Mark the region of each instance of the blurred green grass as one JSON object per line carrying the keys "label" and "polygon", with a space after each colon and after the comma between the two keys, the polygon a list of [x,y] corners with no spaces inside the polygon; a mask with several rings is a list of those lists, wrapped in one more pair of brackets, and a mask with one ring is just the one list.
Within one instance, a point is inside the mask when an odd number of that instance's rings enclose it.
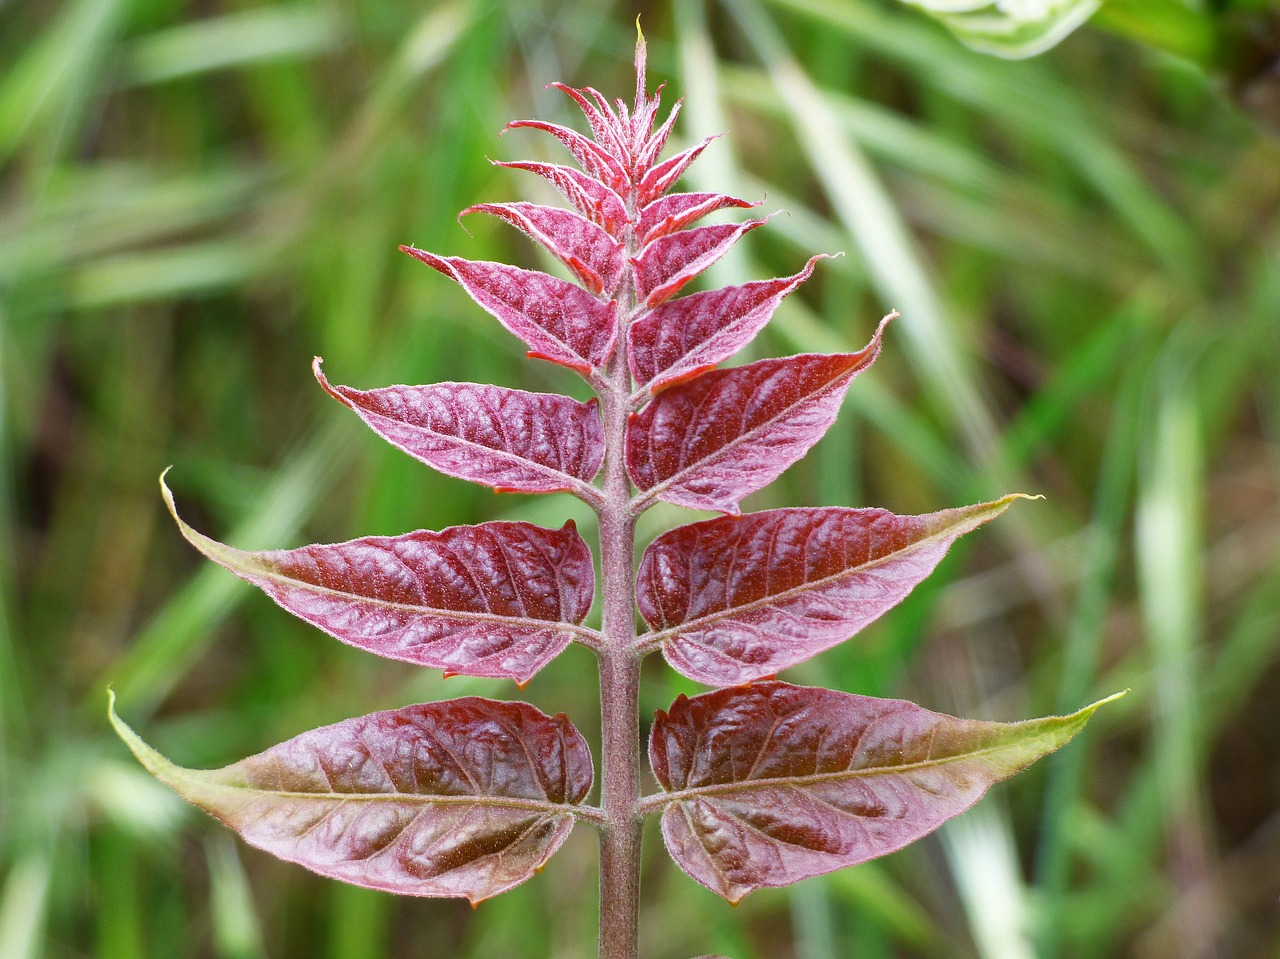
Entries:
{"label": "blurred green grass", "polygon": [[[920,513],[1018,488],[1048,494],[963,544],[925,586],[859,639],[792,671],[790,678],[996,719],[1066,711],[1124,686],[1135,692],[1097,718],[1089,734],[929,841],[884,860],[751,898],[734,911],[667,864],[654,829],[647,837],[643,955],[663,959],[716,951],[740,959],[1275,956],[1280,948],[1280,664],[1280,153],[1199,67],[1090,27],[1038,60],[1010,63],[975,55],[922,15],[888,0],[737,0],[642,6],[653,75],[687,98],[682,140],[730,130],[691,171],[690,184],[756,197],[787,211],[708,274],[709,285],[794,272],[811,252],[845,251],[784,305],[754,355],[860,347],[890,307],[904,312],[829,438],[750,505],[867,504]],[[103,690],[114,683],[124,714],[185,765],[220,765],[315,725],[389,706],[476,692],[513,698],[510,684],[435,675],[366,657],[308,629],[187,549],[164,515],[154,480],[167,464],[185,512],[208,532],[244,547],[282,546],[506,517],[591,526],[576,500],[502,496],[437,476],[382,445],[314,387],[308,365],[320,353],[335,380],[360,386],[462,379],[580,392],[570,375],[535,363],[453,286],[396,253],[397,243],[539,266],[537,251],[491,223],[456,228],[455,212],[477,201],[542,196],[534,184],[484,160],[556,153],[523,132],[497,138],[506,120],[529,115],[575,123],[551,79],[627,91],[635,8],[578,2],[209,2],[78,0],[0,9],[0,444],[0,882],[0,957],[581,957],[594,951],[595,841],[576,834],[539,878],[473,912],[457,902],[403,901],[325,881],[246,849],[150,781],[106,730]],[[522,696],[598,734],[592,656],[575,648],[533,681]],[[642,709],[663,708],[688,685],[655,660],[646,665]],[[645,537],[688,518],[663,507],[646,517]],[[1175,22],[1143,29],[1180,50]]]}

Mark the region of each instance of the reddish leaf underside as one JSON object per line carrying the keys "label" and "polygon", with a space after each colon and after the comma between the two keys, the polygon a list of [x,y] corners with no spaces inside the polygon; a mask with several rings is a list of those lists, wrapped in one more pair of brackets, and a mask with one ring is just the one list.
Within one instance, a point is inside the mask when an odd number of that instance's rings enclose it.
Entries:
{"label": "reddish leaf underside", "polygon": [[704,139],[701,143],[663,161],[646,170],[636,188],[636,196],[637,204],[644,207],[673,187],[688,167],[716,137],[712,136]]}
{"label": "reddish leaf underside", "polygon": [[1010,776],[1070,740],[1084,726],[1100,702],[1071,715],[1008,724],[957,719],[908,703],[770,681],[677,699],[668,713],[657,712],[650,743],[652,769],[665,792],[646,802],[663,808],[661,826],[667,848],[684,872],[733,903],[757,888],[781,886],[890,853],[926,834],[975,803],[991,784]]}
{"label": "reddish leaf underside", "polygon": [[660,648],[670,664],[687,677],[714,687],[740,684],[777,673],[847,639],[901,601],[938,564],[956,538],[1001,514],[1021,493],[993,502],[919,516],[898,516],[881,509],[808,508],[780,509],[689,524],[662,535],[646,549],[637,577],[638,610],[654,632],[640,638],[641,649]]}
{"label": "reddish leaf underside", "polygon": [[765,218],[734,224],[706,226],[675,232],[656,239],[645,247],[635,259],[634,266],[638,301],[651,308],[674,296],[681,288],[718,260],[745,234],[767,222]]}
{"label": "reddish leaf underside", "polygon": [[625,203],[612,188],[586,174],[567,166],[530,161],[509,161],[505,162],[494,162],[496,166],[522,170],[534,173],[548,180],[581,214],[616,236],[621,233],[627,222]]}
{"label": "reddish leaf underside", "polygon": [[820,256],[815,256],[794,276],[695,293],[661,304],[642,316],[628,330],[629,363],[635,380],[654,393],[714,367],[747,345],[768,322],[784,297],[810,276]]}
{"label": "reddish leaf underside", "polygon": [[259,588],[287,610],[343,642],[381,656],[466,675],[512,679],[523,684],[566,647],[591,608],[595,578],[590,552],[571,521],[558,531],[523,523],[495,522],[387,537],[367,537],[342,543],[304,546],[298,549],[249,552],[226,546],[199,533],[178,517],[172,496],[161,478],[162,493],[185,538],[203,554]]}
{"label": "reddish leaf underside", "polygon": [[753,208],[760,203],[716,193],[700,192],[671,194],[657,199],[645,206],[640,212],[636,232],[642,246],[682,228],[715,211],[727,208]]}
{"label": "reddish leaf underside", "polygon": [[529,705],[468,698],[380,712],[313,730],[219,770],[191,770],[176,766],[145,744],[115,713],[113,696],[110,721],[141,763],[162,782],[239,833],[248,843],[320,874],[360,886],[404,895],[464,897],[476,904],[527,880],[546,863],[572,829],[575,809],[590,791],[593,773],[587,744],[565,716],[548,717]]}
{"label": "reddish leaf underside", "polygon": [[602,302],[583,289],[565,280],[535,271],[526,270],[504,264],[440,256],[411,247],[400,247],[403,251],[459,283],[475,302],[497,319],[505,328],[525,342],[536,356],[577,371],[587,376],[604,365],[611,353],[617,332],[617,305],[612,302]]}
{"label": "reddish leaf underside", "polygon": [[530,203],[489,203],[475,205],[461,212],[460,217],[477,212],[488,213],[514,226],[543,246],[569,268],[592,293],[613,295],[625,265],[624,246],[596,224],[569,210]]}
{"label": "reddish leaf underside", "polygon": [[482,384],[442,383],[420,386],[395,386],[366,391],[331,385],[323,375],[319,357],[312,366],[318,381],[330,395],[357,413],[365,423],[394,446],[443,473],[505,491],[540,493],[582,490],[599,471],[604,455],[604,432],[595,401],[586,404],[558,394],[540,394]]}
{"label": "reddish leaf underside", "polygon": [[628,183],[627,172],[620,162],[607,151],[589,138],[570,128],[540,120],[518,120],[507,123],[507,129],[529,128],[545,132],[561,142],[582,168],[585,173],[607,185],[616,192],[625,189]]}
{"label": "reddish leaf underside", "polygon": [[691,508],[737,514],[740,499],[766,486],[811,448],[832,424],[852,379],[873,362],[880,350],[883,322],[869,345],[857,354],[806,354],[710,372],[658,394],[629,424],[626,441],[626,467],[645,504],[655,498]]}

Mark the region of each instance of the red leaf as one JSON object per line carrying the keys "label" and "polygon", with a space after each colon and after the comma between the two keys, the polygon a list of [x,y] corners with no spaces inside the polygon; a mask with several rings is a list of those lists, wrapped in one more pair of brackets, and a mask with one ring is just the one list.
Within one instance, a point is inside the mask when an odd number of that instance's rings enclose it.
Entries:
{"label": "red leaf", "polygon": [[513,203],[495,204],[487,203],[473,206],[463,211],[459,217],[478,212],[487,213],[508,222],[542,245],[568,267],[591,292],[613,294],[625,263],[624,246],[600,227],[583,217],[568,210],[529,203]]}
{"label": "red leaf", "polygon": [[604,455],[604,433],[594,400],[585,404],[558,394],[540,394],[482,384],[442,383],[420,386],[394,386],[365,391],[329,384],[316,357],[313,368],[318,381],[330,395],[356,412],[366,424],[396,447],[445,474],[507,491],[542,493],[569,491],[592,500],[595,490],[587,484],[599,470]]}
{"label": "red leaf", "polygon": [[764,218],[737,224],[715,225],[680,231],[657,239],[646,246],[634,261],[638,299],[646,306],[653,307],[673,296],[682,287],[715,262],[743,235],[768,221]]}
{"label": "red leaf", "polygon": [[616,191],[629,187],[627,172],[622,164],[599,145],[576,131],[556,124],[538,120],[520,120],[507,123],[507,129],[532,128],[547,133],[561,142],[588,175],[603,182]]}
{"label": "red leaf", "polygon": [[637,202],[643,205],[660,196],[673,186],[688,167],[716,137],[712,136],[704,139],[701,143],[678,154],[648,169],[643,178],[636,188]]}
{"label": "red leaf", "polygon": [[800,273],[788,278],[758,281],[711,291],[697,292],[657,306],[631,325],[628,332],[630,366],[635,380],[655,393],[668,386],[689,378],[694,372],[708,369],[731,356],[748,343],[766,325],[783,298],[810,276],[816,263],[823,256],[814,256]]}
{"label": "red leaf", "polygon": [[652,768],[665,793],[645,800],[646,811],[662,807],[662,831],[668,851],[687,874],[733,903],[757,888],[781,886],[890,853],[919,838],[974,804],[992,783],[1005,779],[1069,741],[1086,723],[1100,702],[1071,715],[1009,724],[963,720],[929,711],[906,701],[876,699],[830,690],[766,682],[677,699],[668,713],[657,712],[649,749]]}
{"label": "red leaf", "polygon": [[619,159],[625,159],[627,155],[626,143],[619,135],[617,120],[604,97],[596,90],[590,87],[580,90],[559,82],[552,82],[550,86],[563,92],[575,101],[583,112],[592,130],[594,139],[599,145]]}
{"label": "red leaf", "polygon": [[[666,119],[657,130],[652,132],[646,139],[635,159],[636,169],[645,170],[652,166],[661,152],[681,110],[682,100],[676,100]],[[648,119],[649,128],[651,129],[653,115],[655,115],[659,105],[659,95],[663,87],[660,86],[651,101],[650,115]]]}
{"label": "red leaf", "polygon": [[709,193],[679,193],[659,198],[643,207],[640,214],[636,234],[642,244],[647,244],[658,238],[678,230],[704,216],[724,208],[752,208],[760,204],[723,194]]}
{"label": "red leaf", "polygon": [[628,219],[625,203],[617,193],[605,184],[571,167],[531,161],[494,162],[497,166],[529,171],[545,178],[582,214],[608,231],[615,234],[620,234]]}
{"label": "red leaf", "polygon": [[513,679],[522,685],[569,644],[588,613],[593,600],[594,578],[591,554],[571,521],[558,531],[523,523],[495,522],[387,537],[367,537],[337,544],[312,545],[292,550],[244,551],[227,546],[200,534],[181,519],[162,477],[162,493],[184,537],[203,554],[264,591],[283,608],[344,643],[389,658],[466,675]]}
{"label": "red leaf", "polygon": [[661,536],[648,547],[639,570],[637,592],[639,611],[655,633],[641,638],[640,649],[660,648],[669,663],[685,676],[708,685],[725,686],[750,682],[801,662],[847,639],[897,604],[931,572],[957,538],[1001,514],[1021,493],[994,502],[919,516],[898,516],[881,509],[806,508],[773,510],[685,525]]}
{"label": "red leaf", "polygon": [[400,247],[403,251],[458,282],[476,302],[541,357],[587,375],[607,362],[617,334],[617,309],[615,303],[603,303],[572,283],[540,272],[521,269],[504,264],[440,256],[410,247]]}
{"label": "red leaf", "polygon": [[880,348],[883,323],[870,344],[859,353],[827,355],[809,354],[757,362],[741,367],[713,371],[662,392],[633,419],[627,431],[626,464],[632,480],[642,492],[635,508],[645,508],[656,498],[685,507],[737,514],[739,500],[769,484],[816,443],[831,425],[852,379],[875,359]]}
{"label": "red leaf", "polygon": [[591,787],[593,772],[587,744],[565,716],[549,717],[527,704],[466,698],[379,712],[315,729],[220,770],[191,770],[176,766],[146,744],[110,710],[113,727],[147,769],[181,795],[235,830],[250,844],[322,875],[364,887],[404,895],[466,898],[475,904],[522,883],[537,873],[566,838]]}

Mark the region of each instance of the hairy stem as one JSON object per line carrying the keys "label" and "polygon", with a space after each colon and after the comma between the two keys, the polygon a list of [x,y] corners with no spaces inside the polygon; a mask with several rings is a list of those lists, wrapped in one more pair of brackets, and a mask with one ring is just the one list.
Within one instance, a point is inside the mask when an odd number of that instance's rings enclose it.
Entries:
{"label": "hairy stem", "polygon": [[599,955],[601,959],[637,959],[641,820],[639,813],[639,722],[638,705],[639,659],[635,651],[634,570],[634,522],[628,510],[631,490],[623,458],[627,419],[628,371],[620,354],[613,364],[610,390],[602,397],[607,446],[604,467],[604,502],[600,511],[600,544],[604,602],[603,619],[604,648],[599,655],[602,726],[602,809],[605,817],[601,835]]}

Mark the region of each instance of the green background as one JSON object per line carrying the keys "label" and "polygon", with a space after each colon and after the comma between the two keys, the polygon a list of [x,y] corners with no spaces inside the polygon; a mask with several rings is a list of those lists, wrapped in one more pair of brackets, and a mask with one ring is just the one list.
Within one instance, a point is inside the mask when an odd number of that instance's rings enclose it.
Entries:
{"label": "green background", "polygon": [[[678,140],[727,131],[692,169],[687,184],[761,199],[780,214],[705,277],[708,286],[796,272],[812,252],[839,252],[787,303],[747,356],[860,348],[890,307],[903,312],[827,438],[748,507],[839,503],[921,513],[1019,490],[1046,494],[968,538],[909,600],[857,638],[783,677],[863,693],[910,697],[933,709],[1002,720],[1065,712],[1127,687],[1081,738],[924,842],[885,859],[727,906],[671,866],[651,825],[644,878],[642,956],[681,959],[712,951],[739,959],[1280,956],[1280,265],[1280,151],[1269,137],[1280,96],[1264,72],[1279,47],[1273,6],[1118,1],[1048,54],[1016,63],[972,52],[921,11],[884,0],[743,0],[719,4],[338,0],[265,5],[237,0],[72,0],[0,7],[0,446],[0,957],[576,958],[594,955],[596,850],[590,829],[577,832],[538,878],[473,912],[462,902],[394,899],[320,879],[250,849],[149,779],[107,729],[105,688],[115,686],[122,716],[178,763],[216,767],[320,724],[382,708],[466,694],[524,698],[598,736],[593,657],[573,648],[518,694],[511,683],[453,678],[366,656],[306,627],[187,547],[163,510],[155,480],[163,467],[188,520],[211,535],[245,548],[281,547],[504,517],[593,528],[577,500],[495,495],[438,475],[386,446],[314,385],[309,361],[321,353],[332,381],[363,387],[456,379],[582,393],[571,373],[523,359],[522,347],[444,278],[396,252],[397,244],[539,268],[541,254],[501,224],[453,219],[472,202],[545,198],[543,183],[485,161],[562,155],[531,131],[497,136],[506,120],[535,116],[580,126],[553,79],[628,96],[635,15],[642,12],[654,79],[686,99]],[[654,657],[645,663],[644,714],[692,687]],[[662,507],[641,530],[645,538],[691,515]]]}

